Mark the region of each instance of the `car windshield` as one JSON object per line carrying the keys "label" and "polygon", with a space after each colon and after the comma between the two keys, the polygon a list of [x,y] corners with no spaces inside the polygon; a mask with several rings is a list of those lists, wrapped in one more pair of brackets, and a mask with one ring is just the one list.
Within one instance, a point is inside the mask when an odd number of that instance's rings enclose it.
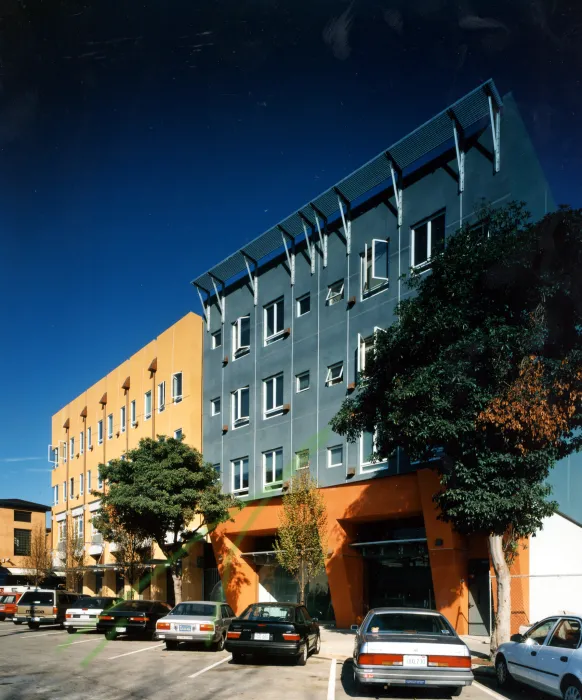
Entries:
{"label": "car windshield", "polygon": [[49,591],[45,592],[37,592],[31,591],[23,594],[23,595],[19,602],[20,605],[53,605],[54,601],[54,593]]}
{"label": "car windshield", "polygon": [[189,603],[185,602],[179,604],[170,611],[168,615],[212,617],[217,617],[216,609],[215,605],[196,603]]}
{"label": "car windshield", "polygon": [[2,598],[0,598],[0,603],[6,603],[4,604],[14,603],[16,598],[16,596],[12,595],[7,595]]}
{"label": "car windshield", "polygon": [[76,605],[81,608],[86,609],[106,609],[119,602],[118,600],[113,599],[105,597],[96,597],[94,598],[83,598],[78,601]]}
{"label": "car windshield", "polygon": [[371,618],[366,628],[366,632],[373,634],[389,635],[390,634],[408,634],[413,635],[417,634],[428,635],[453,635],[452,630],[444,618],[438,615],[428,615],[408,613],[376,613]]}
{"label": "car windshield", "polygon": [[259,620],[266,620],[276,622],[293,622],[295,618],[295,611],[293,607],[282,606],[269,604],[252,604],[242,613],[241,618],[252,621]]}
{"label": "car windshield", "polygon": [[111,608],[112,611],[129,611],[133,610],[140,611],[149,611],[152,607],[153,603],[150,601],[130,600],[132,601],[123,601],[118,603]]}

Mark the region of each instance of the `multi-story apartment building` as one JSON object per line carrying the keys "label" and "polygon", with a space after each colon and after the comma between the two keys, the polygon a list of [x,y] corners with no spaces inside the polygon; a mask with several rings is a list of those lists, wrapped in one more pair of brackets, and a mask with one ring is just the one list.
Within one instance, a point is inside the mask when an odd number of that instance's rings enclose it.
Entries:
{"label": "multi-story apartment building", "polygon": [[[92,527],[92,519],[100,507],[99,493],[105,488],[99,477],[99,465],[122,456],[130,450],[136,448],[141,438],[163,435],[175,437],[183,435],[186,442],[201,450],[202,428],[201,404],[202,388],[202,322],[199,316],[189,313],[56,413],[52,419],[52,446],[54,458],[52,476],[53,500],[52,514],[53,545],[59,569],[64,569],[67,536],[71,534],[84,545],[83,559],[79,563],[83,571],[82,586],[84,593],[123,594],[124,580],[117,569],[112,547]],[[172,586],[168,584],[163,558],[158,550],[152,557],[152,574],[148,577],[142,592],[145,597],[172,599]],[[200,594],[202,574],[197,565],[198,548],[194,547],[184,563],[184,595]]]}
{"label": "multi-story apartment building", "polygon": [[9,499],[0,499],[0,586],[19,585],[24,585],[28,583],[27,575],[29,571],[27,559],[30,555],[34,537],[46,537],[46,513],[51,510],[49,506],[19,499]]}
{"label": "multi-story apartment building", "polygon": [[[548,186],[512,95],[501,98],[492,80],[470,93],[195,280],[204,310],[204,455],[220,468],[223,488],[245,500],[248,505],[211,537],[228,602],[238,612],[254,600],[288,599],[297,593],[293,583],[274,563],[272,548],[286,482],[296,469],[308,469],[322,490],[328,512],[327,571],[310,587],[308,604],[321,620],[334,618],[339,628],[355,623],[370,606],[407,604],[434,607],[445,613],[459,632],[478,632],[488,624],[489,564],[485,538],[463,538],[439,520],[432,499],[439,485],[435,473],[398,453],[387,462],[373,463],[373,435],[364,434],[356,444],[349,444],[328,426],[345,396],[354,391],[377,332],[395,322],[395,306],[410,293],[400,278],[410,270],[429,271],[431,257],[464,222],[472,222],[485,203],[498,207],[513,200],[525,200],[535,219],[554,207]],[[515,571],[528,569],[527,549],[515,565]]]}

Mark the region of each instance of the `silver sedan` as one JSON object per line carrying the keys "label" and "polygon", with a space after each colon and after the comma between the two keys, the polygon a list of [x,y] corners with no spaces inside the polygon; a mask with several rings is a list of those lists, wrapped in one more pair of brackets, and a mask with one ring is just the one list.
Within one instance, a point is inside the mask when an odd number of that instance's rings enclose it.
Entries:
{"label": "silver sedan", "polygon": [[175,650],[181,642],[197,643],[201,642],[213,645],[215,650],[220,651],[224,649],[227,631],[231,621],[235,616],[231,608],[227,604],[204,601],[184,601],[175,606],[168,615],[160,619],[156,624],[156,638],[164,641],[168,650]]}
{"label": "silver sedan", "polygon": [[470,652],[465,643],[460,639],[444,616],[438,612],[422,609],[377,608],[370,610],[356,634],[353,663],[355,684],[377,684],[395,686],[438,688],[447,690],[452,697],[460,695],[463,687],[471,685],[473,678]]}

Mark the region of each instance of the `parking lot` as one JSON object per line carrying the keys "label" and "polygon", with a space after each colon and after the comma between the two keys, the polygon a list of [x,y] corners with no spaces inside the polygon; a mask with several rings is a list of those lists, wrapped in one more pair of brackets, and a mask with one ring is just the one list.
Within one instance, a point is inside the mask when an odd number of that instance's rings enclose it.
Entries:
{"label": "parking lot", "polygon": [[[71,635],[55,627],[46,627],[36,631],[8,622],[0,622],[0,700],[44,699],[73,700],[120,700],[124,698],[166,698],[173,700],[244,698],[255,698],[292,700],[307,698],[329,700],[359,697],[428,698],[444,697],[433,693],[412,690],[372,691],[360,696],[354,692],[351,675],[351,662],[347,659],[334,659],[327,655],[324,645],[320,656],[311,656],[304,668],[287,662],[262,662],[234,665],[227,652],[218,653],[198,647],[182,647],[177,651],[167,652],[163,643],[121,638],[111,642],[93,631]],[[544,698],[526,690],[500,696],[494,689],[494,683],[484,675],[479,682],[462,693],[464,700],[485,700],[493,697],[520,700]]]}

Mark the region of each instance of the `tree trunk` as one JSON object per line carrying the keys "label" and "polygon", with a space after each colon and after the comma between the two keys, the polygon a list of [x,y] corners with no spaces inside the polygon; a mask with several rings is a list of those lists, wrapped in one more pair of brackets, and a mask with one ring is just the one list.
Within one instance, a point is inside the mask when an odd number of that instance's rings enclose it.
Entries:
{"label": "tree trunk", "polygon": [[506,561],[503,546],[503,537],[498,535],[490,535],[488,539],[489,552],[496,577],[497,603],[491,633],[491,641],[490,648],[492,656],[500,644],[509,641],[511,624],[511,583],[509,567]]}
{"label": "tree trunk", "polygon": [[182,576],[178,573],[175,565],[172,565],[171,570],[172,578],[174,587],[175,605],[176,605],[182,602]]}
{"label": "tree trunk", "polygon": [[304,601],[305,595],[305,565],[303,560],[301,560],[299,568],[299,602],[300,604],[304,604],[305,600]]}

